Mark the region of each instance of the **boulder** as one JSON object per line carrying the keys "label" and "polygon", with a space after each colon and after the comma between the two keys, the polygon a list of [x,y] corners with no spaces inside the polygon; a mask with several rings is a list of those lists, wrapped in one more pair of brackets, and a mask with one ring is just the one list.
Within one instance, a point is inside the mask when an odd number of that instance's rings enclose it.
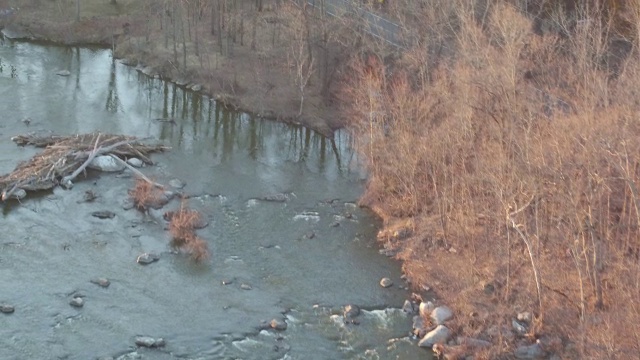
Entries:
{"label": "boulder", "polygon": [[514,330],[517,334],[522,335],[526,334],[527,330],[525,326],[521,324],[517,321],[514,318],[512,321],[512,326]]}
{"label": "boulder", "polygon": [[434,308],[430,315],[431,318],[436,325],[440,325],[445,323],[447,321],[453,317],[453,313],[451,309],[446,306],[441,306]]}
{"label": "boulder", "polygon": [[537,359],[542,358],[547,354],[539,343],[534,343],[536,344],[519,346],[516,350],[514,354],[516,358],[521,359]]}
{"label": "boulder", "polygon": [[428,301],[426,302],[421,302],[419,306],[419,314],[424,318],[429,318],[430,314],[435,308],[434,304],[432,302]]}
{"label": "boulder", "polygon": [[458,337],[457,341],[459,345],[462,345],[475,349],[489,348],[492,344],[488,341],[475,338],[467,337]]}
{"label": "boulder", "polygon": [[439,344],[446,343],[450,335],[450,330],[446,326],[442,325],[438,325],[435,329],[429,332],[419,341],[418,346],[423,347],[432,348],[434,344]]}
{"label": "boulder", "polygon": [[124,170],[125,166],[118,162],[109,155],[103,155],[101,156],[97,156],[89,163],[88,167],[97,170],[105,172],[116,172]]}

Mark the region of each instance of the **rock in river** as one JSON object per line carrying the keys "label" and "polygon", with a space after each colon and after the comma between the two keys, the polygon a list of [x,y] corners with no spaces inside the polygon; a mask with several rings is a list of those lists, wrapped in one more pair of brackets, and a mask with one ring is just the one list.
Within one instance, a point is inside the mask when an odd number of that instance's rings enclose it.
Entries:
{"label": "rock in river", "polygon": [[151,348],[162,347],[166,344],[165,340],[162,338],[154,338],[147,336],[138,336],[135,340],[135,344],[138,346]]}
{"label": "rock in river", "polygon": [[418,345],[421,347],[426,347],[431,348],[435,344],[441,343],[445,343],[448,339],[450,334],[450,330],[446,326],[442,325],[438,325],[435,329],[429,332],[419,341]]}
{"label": "rock in river", "polygon": [[6,304],[0,304],[0,312],[6,314],[10,314],[14,312],[15,310],[14,306]]}
{"label": "rock in river", "polygon": [[343,314],[345,318],[352,318],[356,317],[361,314],[359,313],[361,312],[359,307],[357,305],[353,305],[349,304],[350,305],[345,306]]}
{"label": "rock in river", "polygon": [[155,254],[149,253],[144,253],[140,255],[139,255],[136,262],[142,265],[147,265],[159,260],[159,256]]}
{"label": "rock in river", "polygon": [[91,213],[92,216],[101,219],[111,219],[115,217],[117,215],[116,214],[110,211],[103,210],[105,211],[95,211]]}
{"label": "rock in river", "polygon": [[79,308],[83,307],[84,303],[84,299],[81,297],[74,297],[70,300],[69,304],[74,307]]}
{"label": "rock in river", "polygon": [[96,279],[91,279],[90,282],[97,285],[105,288],[109,286],[110,285],[110,281],[108,279],[104,278],[94,278]]}
{"label": "rock in river", "polygon": [[278,319],[272,319],[270,323],[270,327],[275,330],[279,331],[283,331],[287,329],[287,324],[284,320]]}
{"label": "rock in river", "polygon": [[385,277],[380,280],[380,286],[384,287],[382,288],[387,288],[393,285],[393,283],[391,279]]}
{"label": "rock in river", "polygon": [[63,76],[70,76],[70,74],[71,74],[69,70],[60,70],[56,72],[56,75]]}

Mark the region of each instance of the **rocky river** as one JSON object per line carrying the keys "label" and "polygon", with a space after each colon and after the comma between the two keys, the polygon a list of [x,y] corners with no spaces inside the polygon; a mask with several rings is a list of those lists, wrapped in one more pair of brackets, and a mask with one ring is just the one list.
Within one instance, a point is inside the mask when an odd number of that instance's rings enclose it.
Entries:
{"label": "rocky river", "polygon": [[[140,170],[159,183],[170,184],[189,196],[188,205],[203,213],[209,225],[197,233],[208,242],[211,258],[200,264],[171,249],[162,212],[182,205],[176,200],[161,211],[140,212],[127,206],[128,191],[133,185],[133,176],[127,171],[112,174],[90,172],[69,191],[60,188],[2,204],[0,246],[0,332],[0,359],[406,359],[429,358],[430,354],[409,337],[413,319],[400,309],[410,294],[401,278],[400,264],[380,254],[375,239],[378,224],[370,214],[355,206],[366,176],[345,132],[337,132],[333,141],[305,128],[256,119],[245,113],[226,111],[207,96],[145,74],[112,58],[110,50],[34,44],[3,39],[0,45],[0,173],[10,172],[18,163],[35,155],[38,149],[17,146],[9,139],[15,135],[34,131],[70,134],[98,131],[155,138],[172,147],[170,151],[152,157],[156,164]],[[143,253],[154,253],[158,260],[143,266],[135,260]],[[346,305],[355,305],[362,311],[353,318],[343,316]],[[388,278],[394,284],[385,288],[380,285],[381,278]],[[115,215],[99,218],[90,214],[106,211]],[[96,197],[86,202],[87,191]]]}

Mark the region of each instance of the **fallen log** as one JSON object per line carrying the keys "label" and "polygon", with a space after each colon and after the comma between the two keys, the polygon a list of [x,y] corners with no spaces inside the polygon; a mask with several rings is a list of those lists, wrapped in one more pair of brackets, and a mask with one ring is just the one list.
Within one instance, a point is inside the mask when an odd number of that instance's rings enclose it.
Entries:
{"label": "fallen log", "polygon": [[94,133],[66,136],[48,134],[40,135],[31,132],[30,134],[14,136],[12,140],[21,146],[31,145],[45,149],[27,161],[19,164],[10,174],[0,176],[1,200],[8,199],[13,193],[19,189],[30,191],[50,189],[59,185],[70,186],[75,178],[87,170],[85,169],[97,155],[110,155],[121,160],[133,157],[137,157],[147,164],[153,164],[148,156],[150,153],[163,151],[170,148],[160,144],[147,144],[142,142],[148,139],[141,139],[131,136]]}

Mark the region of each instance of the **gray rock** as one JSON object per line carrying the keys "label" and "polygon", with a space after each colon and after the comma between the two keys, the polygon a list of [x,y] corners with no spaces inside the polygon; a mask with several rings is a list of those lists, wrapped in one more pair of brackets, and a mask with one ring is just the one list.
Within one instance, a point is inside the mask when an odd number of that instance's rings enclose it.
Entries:
{"label": "gray rock", "polygon": [[350,305],[345,306],[343,313],[344,318],[352,318],[356,317],[361,314],[359,313],[361,312],[360,308],[356,305],[348,304]]}
{"label": "gray rock", "polygon": [[137,257],[137,258],[136,262],[142,265],[147,265],[159,260],[159,256],[155,254],[151,253],[143,253]]}
{"label": "gray rock", "polygon": [[412,315],[416,314],[418,306],[417,305],[415,302],[409,300],[405,300],[405,301],[402,307],[403,312],[404,312],[407,314]]}
{"label": "gray rock", "polygon": [[252,289],[251,285],[244,283],[243,282],[240,286],[241,289],[246,290],[252,290]]}
{"label": "gray rock", "polygon": [[289,198],[288,195],[287,195],[283,193],[276,193],[278,194],[273,194],[262,197],[261,200],[265,201],[274,202],[285,202],[290,199]]}
{"label": "gray rock", "polygon": [[432,311],[430,315],[431,318],[436,325],[440,325],[445,323],[447,321],[453,317],[453,313],[451,309],[446,306],[439,306]]}
{"label": "gray rock", "polygon": [[69,70],[60,70],[56,72],[56,75],[63,76],[70,76],[70,74],[71,74]]}
{"label": "gray rock", "polygon": [[108,279],[104,278],[98,278],[94,279],[91,279],[90,282],[97,285],[105,288],[109,287],[110,283],[110,282]]}
{"label": "gray rock", "polygon": [[514,353],[515,357],[519,359],[535,359],[542,358],[547,354],[543,349],[539,343],[536,343],[531,345],[525,346],[519,346]]}
{"label": "gray rock", "polygon": [[169,185],[174,188],[179,189],[181,189],[185,187],[186,185],[186,183],[180,179],[174,178],[169,181]]}
{"label": "gray rock", "polygon": [[139,336],[135,338],[135,343],[137,346],[151,348],[163,347],[166,343],[164,339],[162,338],[154,338],[147,336]]}
{"label": "gray rock", "polygon": [[96,156],[89,164],[88,167],[97,170],[105,172],[116,172],[124,170],[125,166],[118,162],[109,155]]}
{"label": "gray rock", "polygon": [[442,325],[438,325],[435,329],[429,332],[419,341],[418,346],[431,348],[435,344],[439,344],[446,343],[450,335],[450,330],[446,326]]}
{"label": "gray rock", "polygon": [[392,286],[393,285],[393,281],[390,279],[385,277],[380,280],[380,286],[384,287],[382,288],[387,288]]}
{"label": "gray rock", "polygon": [[430,317],[430,313],[435,309],[435,307],[433,303],[429,301],[425,302],[421,302],[419,306],[419,313],[423,318],[427,318]]}
{"label": "gray rock", "polygon": [[194,92],[198,92],[202,90],[202,85],[198,84],[196,84],[192,86],[192,89]]}
{"label": "gray rock", "polygon": [[269,324],[271,328],[278,331],[282,331],[286,330],[288,325],[287,324],[284,320],[278,319],[273,319]]}
{"label": "gray rock", "polygon": [[117,215],[116,214],[110,211],[105,211],[107,210],[103,211],[95,211],[91,213],[92,216],[101,219],[111,219],[115,217]]}
{"label": "gray rock", "polygon": [[141,160],[137,158],[128,158],[126,162],[130,165],[134,167],[139,168],[143,166],[144,164],[145,163]]}
{"label": "gray rock", "polygon": [[9,314],[13,313],[15,310],[14,306],[7,304],[0,304],[0,313]]}
{"label": "gray rock", "polygon": [[79,308],[83,307],[84,303],[84,299],[82,297],[76,296],[77,297],[73,297],[70,301],[69,304],[74,307]]}
{"label": "gray rock", "polygon": [[524,335],[527,331],[526,327],[514,319],[513,321],[512,319],[512,326],[516,333],[520,335]]}

